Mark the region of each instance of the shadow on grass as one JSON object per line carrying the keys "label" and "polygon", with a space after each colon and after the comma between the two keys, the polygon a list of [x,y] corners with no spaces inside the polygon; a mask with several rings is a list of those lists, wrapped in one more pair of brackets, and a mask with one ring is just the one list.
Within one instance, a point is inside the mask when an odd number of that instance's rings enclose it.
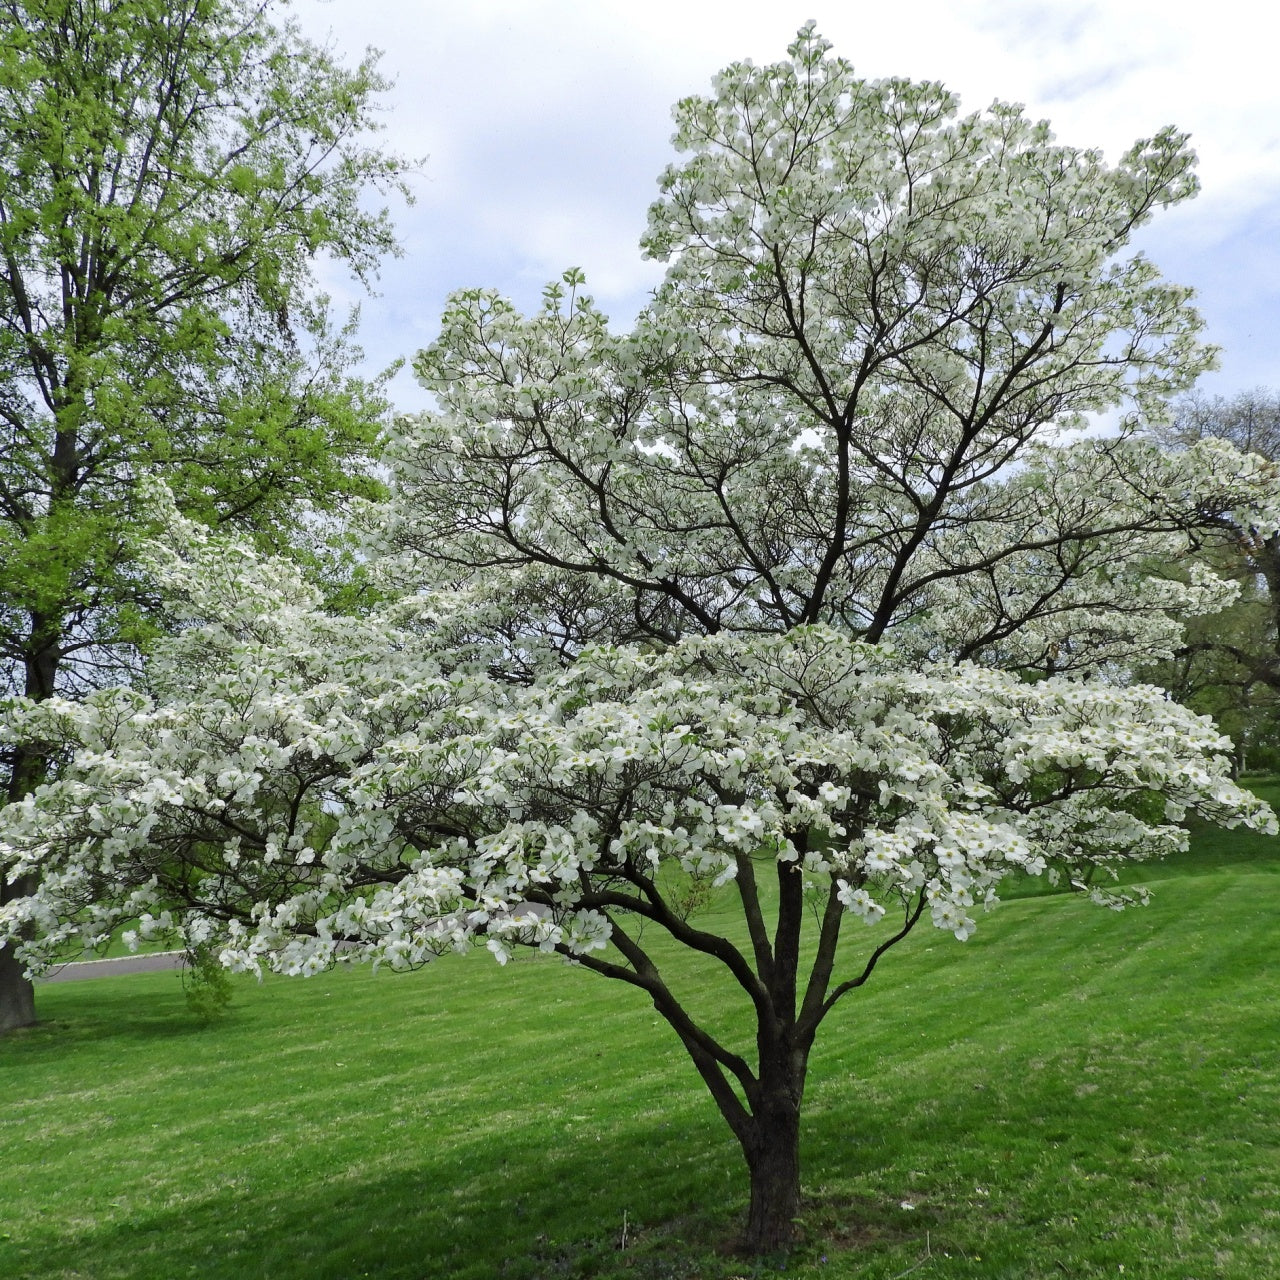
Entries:
{"label": "shadow on grass", "polygon": [[34,1026],[8,1033],[2,1043],[4,1048],[20,1048],[28,1061],[43,1055],[59,1058],[84,1046],[112,1044],[125,1050],[130,1045],[146,1046],[159,1042],[174,1042],[216,1035],[222,1023],[202,1020],[186,1008],[180,991],[175,1001],[169,1001],[163,993],[139,999],[136,995],[112,992],[103,994],[82,1013],[69,1017],[60,1009],[57,1015],[42,1019]]}
{"label": "shadow on grass", "polygon": [[[18,1247],[0,1245],[0,1270],[8,1280],[245,1280],[346,1280],[357,1277],[399,1280],[548,1280],[554,1277],[624,1277],[628,1280],[668,1280],[774,1274],[821,1250],[860,1252],[911,1239],[939,1216],[931,1210],[910,1217],[895,1206],[825,1188],[807,1196],[795,1252],[763,1261],[743,1258],[737,1251],[745,1186],[740,1178],[727,1196],[716,1158],[695,1151],[708,1177],[681,1175],[638,1185],[629,1146],[583,1164],[575,1179],[549,1177],[536,1151],[528,1151],[509,1175],[476,1189],[452,1180],[450,1169],[426,1160],[382,1179],[354,1181],[320,1169],[306,1188],[236,1187],[174,1206],[149,1208],[100,1228],[55,1234]],[[653,1221],[632,1210],[604,1212],[599,1200],[617,1200],[620,1188],[629,1188],[630,1203],[650,1203],[662,1216]]]}
{"label": "shadow on grass", "polygon": [[[0,1246],[0,1272],[9,1280],[267,1280],[553,1280],[557,1277],[625,1277],[629,1280],[703,1280],[800,1272],[843,1276],[895,1276],[926,1248],[955,1251],[945,1275],[983,1278],[1053,1274],[1039,1269],[1017,1270],[1019,1257],[1046,1243],[1082,1277],[1111,1273],[1134,1253],[1134,1238],[1116,1240],[1112,1216],[1126,1195],[1179,1205],[1225,1192],[1234,1156],[1195,1149],[1204,1134],[1259,1139],[1260,1119],[1246,1114],[1238,1080],[1222,1080],[1226,1054],[1181,1077],[1131,1086],[1118,1124],[1114,1088],[1136,1070],[1171,1059],[1157,1027],[1139,1025],[1132,1036],[1115,1030],[1098,1039],[1077,1028],[1051,1046],[1036,1047],[1030,1026],[997,1063],[990,1042],[930,1044],[919,1062],[900,1061],[891,1097],[854,1108],[835,1073],[816,1083],[805,1154],[807,1195],[796,1255],[760,1266],[730,1254],[740,1221],[746,1184],[730,1139],[715,1123],[672,1108],[685,1122],[615,1122],[601,1144],[589,1130],[575,1138],[521,1128],[503,1137],[480,1135],[434,1154],[429,1131],[419,1136],[422,1153],[381,1177],[348,1172],[316,1150],[310,1168],[284,1170],[279,1181],[228,1154],[226,1187],[162,1205],[137,1205],[128,1217],[90,1228],[62,1223],[19,1247]],[[1102,1229],[1076,1222],[1091,1197],[1106,1205]],[[1260,1020],[1241,1037],[1255,1049],[1264,1033]],[[928,1058],[946,1058],[945,1076]],[[388,1150],[404,1138],[387,1131]]]}
{"label": "shadow on grass", "polygon": [[[675,1275],[685,1240],[700,1249],[731,1234],[735,1221],[720,1203],[707,1202],[711,1187],[672,1160],[673,1174],[637,1185],[630,1151],[671,1146],[671,1138],[657,1128],[638,1131],[612,1150],[595,1149],[579,1163],[562,1151],[541,1151],[527,1141],[513,1143],[497,1172],[475,1178],[467,1151],[447,1161],[415,1161],[382,1178],[350,1177],[319,1162],[306,1185],[268,1186],[228,1173],[229,1186],[214,1194],[134,1211],[128,1220],[77,1232],[53,1234],[26,1247],[0,1246],[0,1271],[10,1280],[83,1276],[87,1280],[139,1280],[199,1276],[206,1280],[270,1277],[277,1280],[359,1277],[541,1280],[544,1276],[599,1275],[618,1264],[624,1212],[605,1209],[629,1188],[633,1204],[652,1203],[674,1222],[656,1230],[635,1207],[628,1211],[629,1246],[638,1262],[637,1246],[661,1239],[663,1256],[657,1268],[627,1269],[636,1276]],[[492,1162],[492,1143],[487,1141],[476,1159]],[[716,1201],[723,1200],[723,1177],[715,1177]],[[91,1270],[77,1270],[77,1259],[92,1259]]]}

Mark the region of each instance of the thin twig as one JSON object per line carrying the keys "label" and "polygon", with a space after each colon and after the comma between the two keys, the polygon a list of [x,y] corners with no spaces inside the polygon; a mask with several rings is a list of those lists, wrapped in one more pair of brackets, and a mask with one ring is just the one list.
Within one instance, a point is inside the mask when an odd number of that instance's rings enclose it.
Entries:
{"label": "thin twig", "polygon": [[902,1280],[917,1270],[932,1258],[930,1240],[930,1233],[926,1230],[926,1251],[924,1257],[910,1267],[890,1279],[892,1280]]}

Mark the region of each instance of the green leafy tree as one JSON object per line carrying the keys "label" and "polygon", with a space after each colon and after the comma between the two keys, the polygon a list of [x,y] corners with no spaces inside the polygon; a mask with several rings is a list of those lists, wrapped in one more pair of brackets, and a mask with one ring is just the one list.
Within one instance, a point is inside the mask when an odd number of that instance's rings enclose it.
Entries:
{"label": "green leafy tree", "polygon": [[[1184,643],[1171,660],[1155,669],[1155,676],[1181,700],[1215,717],[1236,741],[1238,768],[1280,766],[1280,536],[1269,528],[1254,527],[1238,520],[1222,520],[1199,554],[1215,573],[1238,583],[1239,596],[1227,610],[1189,620]],[[1280,392],[1260,387],[1226,398],[1193,392],[1177,400],[1169,423],[1151,431],[1168,448],[1184,450],[1205,439],[1221,439],[1275,463],[1280,462]]]}
{"label": "green leafy tree", "polygon": [[[206,522],[236,525],[279,550],[320,512],[377,489],[365,463],[383,417],[382,383],[352,377],[351,327],[334,324],[313,277],[318,259],[339,260],[364,284],[394,242],[387,211],[365,195],[403,189],[403,163],[372,145],[374,99],[386,86],[372,54],[352,68],[300,37],[292,22],[274,23],[271,0],[11,0],[0,7],[0,558],[0,689],[39,700],[58,692],[78,693],[119,675],[136,642],[158,622],[130,545],[146,519],[138,480],[163,475],[184,511]],[[35,1020],[32,989],[7,952],[0,952],[0,1030]],[[11,800],[28,793],[50,768],[45,752],[5,747],[3,783]],[[31,886],[6,883],[6,897]]]}

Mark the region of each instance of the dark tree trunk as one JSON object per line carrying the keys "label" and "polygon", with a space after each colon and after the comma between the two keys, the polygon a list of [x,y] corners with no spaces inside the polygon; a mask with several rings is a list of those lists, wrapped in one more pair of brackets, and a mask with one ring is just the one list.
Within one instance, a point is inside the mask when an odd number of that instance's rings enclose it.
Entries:
{"label": "dark tree trunk", "polygon": [[[37,1022],[33,984],[24,974],[24,966],[16,959],[12,946],[2,946],[0,950],[0,1034],[19,1028],[33,1025]],[[35,886],[27,877],[22,878],[13,887],[8,886],[0,875],[0,903],[29,894]]]}
{"label": "dark tree trunk", "polygon": [[752,1140],[743,1144],[750,1175],[750,1202],[743,1248],[751,1254],[768,1254],[786,1247],[791,1241],[800,1204],[799,1124],[800,1114],[799,1104],[787,1095],[765,1105],[755,1119]]}
{"label": "dark tree trunk", "polygon": [[796,1016],[799,951],[804,915],[802,878],[790,864],[778,863],[778,914],[772,956],[761,949],[769,1000],[757,1010],[758,1084],[747,1093],[752,1119],[739,1136],[750,1172],[750,1200],[744,1248],[753,1255],[767,1254],[786,1247],[791,1241],[800,1203],[800,1171],[799,1148],[800,1120],[811,1035],[799,1033]]}
{"label": "dark tree trunk", "polygon": [[[0,1035],[18,1028],[34,1025],[37,1021],[34,987],[14,953],[12,946],[0,946]],[[33,753],[19,749],[14,752],[6,799],[14,803],[34,790],[44,772],[45,762]],[[27,695],[46,699],[53,691],[54,663],[28,664]],[[35,876],[22,876],[11,885],[0,870],[0,905],[30,894],[37,888]]]}
{"label": "dark tree trunk", "polygon": [[[675,1030],[741,1148],[749,1171],[750,1198],[746,1229],[739,1243],[744,1252],[758,1256],[783,1252],[793,1240],[800,1206],[800,1122],[809,1053],[823,1015],[844,910],[834,881],[823,921],[817,959],[797,1015],[797,976],[804,911],[803,879],[790,864],[778,863],[779,891],[778,921],[772,945],[760,903],[750,856],[738,857],[738,888],[744,905],[756,963],[755,970],[728,940],[700,931],[667,907],[647,875],[633,873],[646,898],[630,899],[614,889],[593,900],[606,906],[635,907],[657,919],[676,939],[724,962],[755,1005],[757,1069],[697,1025],[665,984],[652,959],[611,913],[612,942],[626,961],[625,965],[585,954],[573,957],[584,967],[647,991],[656,1009]],[[594,887],[585,872],[584,889],[589,901]],[[562,943],[557,950],[572,954]]]}

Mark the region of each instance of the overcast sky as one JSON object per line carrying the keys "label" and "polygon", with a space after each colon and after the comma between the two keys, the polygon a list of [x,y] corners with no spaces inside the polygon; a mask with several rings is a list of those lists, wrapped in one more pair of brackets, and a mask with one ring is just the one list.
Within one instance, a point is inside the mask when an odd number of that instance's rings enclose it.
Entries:
{"label": "overcast sky", "polygon": [[[585,269],[590,292],[620,326],[632,319],[660,272],[636,247],[659,172],[672,158],[670,105],[680,96],[707,92],[712,74],[736,59],[779,61],[798,27],[809,18],[862,75],[937,79],[959,94],[965,111],[985,107],[995,98],[1022,103],[1070,145],[1101,148],[1112,161],[1135,140],[1171,123],[1192,134],[1203,190],[1193,202],[1158,215],[1139,242],[1170,279],[1193,286],[1222,363],[1200,386],[1224,394],[1259,384],[1280,385],[1280,17],[1268,2],[1148,0],[950,0],[800,0],[799,4],[720,0],[294,0],[294,11],[309,38],[330,43],[353,61],[369,45],[384,51],[382,67],[397,83],[385,100],[388,147],[426,161],[413,181],[417,204],[394,209],[405,256],[384,266],[379,296],[363,301],[361,337],[372,364],[410,355],[433,338],[447,292],[467,285],[497,287],[526,309],[535,305],[543,284],[571,265]],[[406,371],[392,385],[398,409],[424,408],[427,398]],[[337,275],[324,282],[337,299],[358,297]]]}

